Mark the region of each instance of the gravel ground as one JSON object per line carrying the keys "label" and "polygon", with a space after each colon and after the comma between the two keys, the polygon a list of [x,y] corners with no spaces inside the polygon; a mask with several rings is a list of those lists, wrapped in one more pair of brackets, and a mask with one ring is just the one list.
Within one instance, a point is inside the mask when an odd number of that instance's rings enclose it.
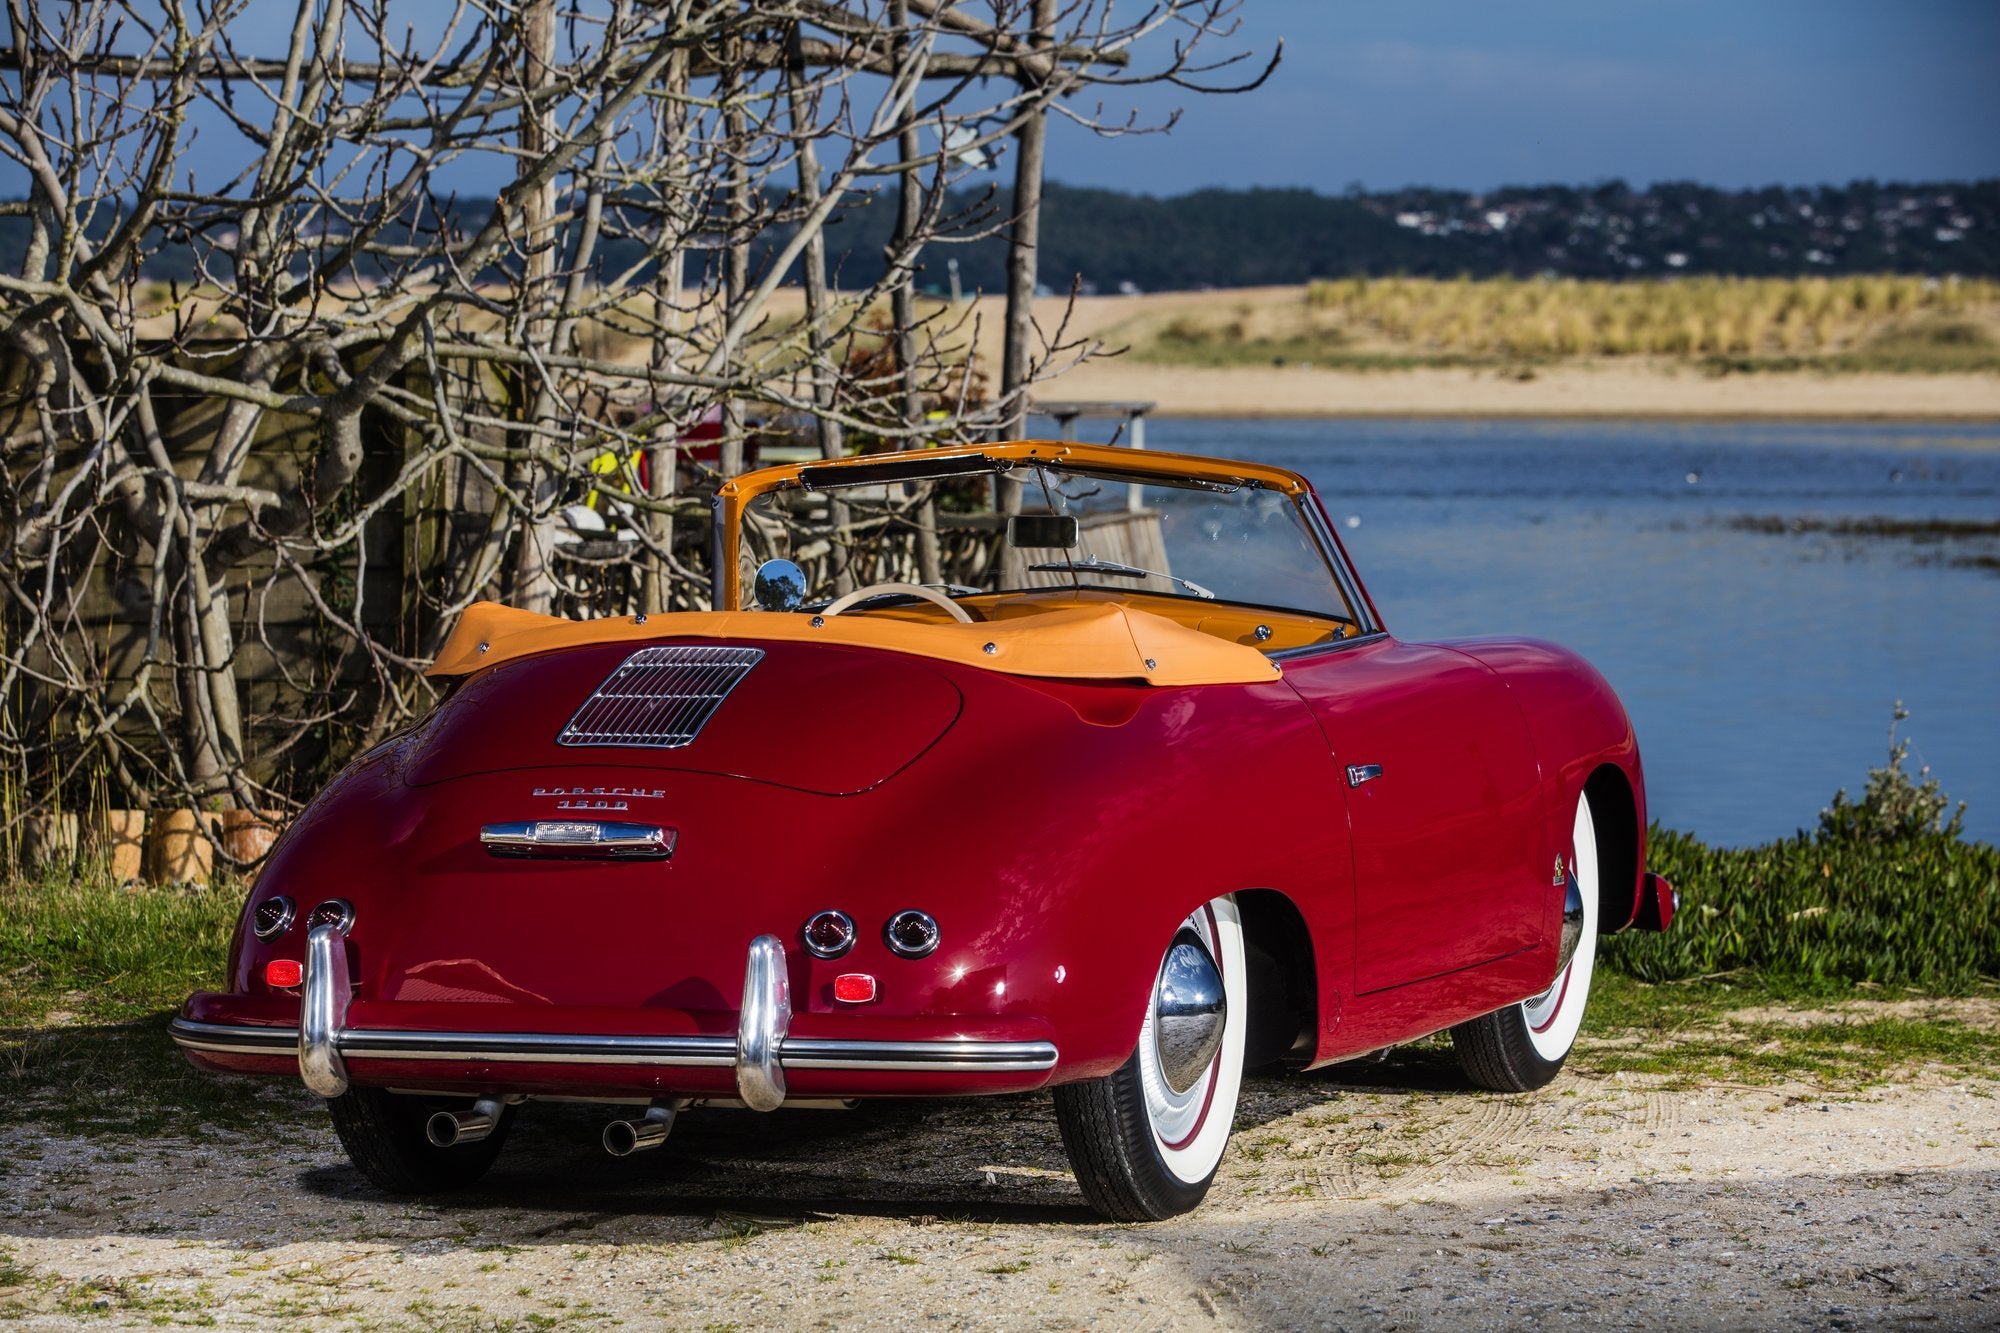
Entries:
{"label": "gravel ground", "polygon": [[595,1147],[601,1119],[590,1107],[529,1106],[498,1166],[476,1193],[414,1202],[381,1197],[352,1171],[320,1114],[255,1139],[81,1140],[10,1131],[0,1137],[0,1316],[20,1328],[197,1324],[441,1330],[575,1327],[782,1328],[1515,1328],[1561,1320],[1646,1328],[2000,1327],[2000,1108],[1991,1085],[1922,1077],[1845,1095],[1782,1087],[1670,1091],[1638,1079],[1564,1077],[1544,1092],[1516,1099],[1466,1091],[1432,1054],[1248,1083],[1236,1137],[1207,1205],[1190,1217],[1152,1226],[1111,1225],[1085,1211],[1069,1177],[1047,1098],[868,1106],[852,1112],[691,1110],[663,1151],[616,1162]]}

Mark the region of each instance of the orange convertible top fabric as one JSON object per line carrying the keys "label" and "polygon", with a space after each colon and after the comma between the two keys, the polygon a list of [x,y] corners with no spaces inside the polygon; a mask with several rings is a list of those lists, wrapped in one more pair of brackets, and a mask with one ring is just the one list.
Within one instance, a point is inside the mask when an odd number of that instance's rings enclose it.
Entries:
{"label": "orange convertible top fabric", "polygon": [[574,623],[483,601],[466,609],[428,675],[461,676],[521,657],[578,645],[684,638],[831,643],[896,651],[1014,675],[1088,679],[1128,679],[1164,686],[1270,681],[1279,675],[1277,664],[1252,647],[1212,637],[1166,618],[1114,602],[1056,606],[1042,613],[971,624],[922,622],[871,615],[832,615],[816,628],[812,614],[772,612],[686,612],[650,615],[640,625],[633,616]]}

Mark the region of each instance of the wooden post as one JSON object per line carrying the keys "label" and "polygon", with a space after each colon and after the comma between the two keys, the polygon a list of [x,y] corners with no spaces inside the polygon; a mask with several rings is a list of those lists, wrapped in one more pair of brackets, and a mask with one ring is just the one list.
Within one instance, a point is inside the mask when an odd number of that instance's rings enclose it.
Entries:
{"label": "wooden post", "polygon": [[[546,341],[554,322],[553,300],[557,258],[553,232],[555,184],[552,180],[522,196],[523,290],[528,345],[552,351]],[[540,510],[553,508],[563,478],[542,465],[530,463],[522,468],[523,480],[536,502],[536,512],[520,532],[514,581],[521,608],[546,613],[553,609],[556,589],[551,563],[555,525],[561,520]],[[549,87],[555,66],[555,0],[526,0],[521,8],[522,88],[531,95]],[[554,107],[546,100],[522,107],[519,133],[522,155],[516,174],[528,175],[555,146]],[[532,369],[523,370],[523,422],[536,430],[532,442],[544,442],[540,429],[556,423],[552,388]]]}
{"label": "wooden post", "polygon": [[[651,408],[656,419],[645,447],[648,496],[657,499],[669,498],[677,491],[679,460],[678,439],[682,425],[681,404],[661,401],[661,389],[651,389]],[[665,255],[655,284],[652,368],[667,373],[678,369],[680,356],[677,344],[685,253],[677,248]],[[641,576],[640,609],[651,613],[673,610],[673,579],[669,561],[675,540],[673,515],[664,511],[649,511],[645,519],[650,537],[666,557],[648,555]],[[661,82],[667,95],[662,110],[662,132],[672,142],[685,136],[685,97],[689,79],[687,52],[675,53]],[[670,195],[677,178],[670,178]]]}
{"label": "wooden post", "polygon": [[[750,290],[748,223],[752,206],[747,155],[747,117],[743,107],[742,39],[731,38],[724,49],[728,52],[718,90],[724,104],[724,120],[729,166],[723,310],[727,328],[733,324],[734,316]],[[741,399],[731,394],[723,403],[719,469],[725,479],[743,472],[745,419]],[[732,342],[725,355],[724,367],[735,368],[737,351]]]}
{"label": "wooden post", "polygon": [[[921,196],[913,163],[921,156],[919,131],[909,106],[904,107],[898,129],[899,176],[897,221],[890,245],[889,261],[901,268],[892,290],[892,313],[900,396],[900,414],[905,427],[918,427],[925,421],[926,409],[919,386],[916,349],[915,260],[908,250],[920,226]],[[918,582],[937,583],[942,579],[935,495],[926,497],[915,511]],[[911,55],[908,0],[892,0],[890,9],[895,67],[901,72]],[[906,436],[902,449],[924,448],[924,440]],[[919,483],[926,491],[935,491],[931,483]]]}
{"label": "wooden post", "polygon": [[[1024,434],[1027,411],[1026,391],[1031,369],[1032,306],[1038,273],[1039,223],[1045,155],[1046,112],[1038,110],[1015,132],[1016,152],[1012,223],[1009,230],[1008,281],[1001,389],[1004,412],[1002,428],[1005,437],[1016,438]],[[1056,0],[1034,0],[1029,41],[1036,48],[1052,47],[1057,10]],[[1023,87],[1029,87],[1026,67],[1021,68]]]}
{"label": "wooden post", "polygon": [[[836,376],[828,361],[831,355],[826,329],[828,298],[825,233],[816,230],[807,242],[802,262],[807,321],[807,341],[813,399],[819,410],[814,416],[821,456],[832,461],[845,453],[844,430],[833,411],[837,398]],[[809,212],[821,198],[821,185],[809,107],[801,85],[806,68],[801,25],[794,24],[788,39],[794,63],[788,67],[788,111],[797,147],[797,178],[801,199]],[[844,532],[850,516],[849,506],[837,490],[829,493],[829,566],[835,596],[844,595],[856,586],[849,568],[849,552]]]}

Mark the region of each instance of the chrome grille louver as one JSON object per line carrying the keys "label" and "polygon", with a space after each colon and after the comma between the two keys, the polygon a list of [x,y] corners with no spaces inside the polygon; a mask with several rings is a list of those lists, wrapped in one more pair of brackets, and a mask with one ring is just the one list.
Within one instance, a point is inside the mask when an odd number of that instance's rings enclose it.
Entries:
{"label": "chrome grille louver", "polygon": [[765,655],[762,649],[743,647],[693,646],[648,647],[632,654],[604,680],[558,735],[557,744],[569,746],[630,746],[676,749],[691,744],[728,695]]}

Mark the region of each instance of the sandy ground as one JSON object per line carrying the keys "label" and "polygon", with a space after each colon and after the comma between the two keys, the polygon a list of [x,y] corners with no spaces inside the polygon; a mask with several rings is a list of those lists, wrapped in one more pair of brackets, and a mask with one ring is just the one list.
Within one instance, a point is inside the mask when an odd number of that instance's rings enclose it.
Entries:
{"label": "sandy ground", "polygon": [[1538,368],[1528,380],[1492,371],[1458,369],[1346,372],[1300,367],[1166,367],[1116,358],[1087,362],[1052,386],[1047,399],[1151,401],[1159,415],[1205,417],[1307,417],[1382,416],[1579,417],[2000,420],[2000,376],[1779,373],[1708,376],[1686,367],[1582,364]]}
{"label": "sandy ground", "polygon": [[[1645,359],[1581,361],[1518,371],[1458,369],[1339,371],[1302,365],[1221,367],[1161,365],[1113,356],[1092,358],[1045,387],[1040,400],[1150,401],[1160,415],[1237,417],[1438,416],[1571,416],[1697,418],[1859,418],[2000,420],[2000,374],[1827,374],[1809,371],[1712,376],[1689,364]],[[1121,329],[1158,325],[1184,313],[1198,320],[1214,312],[1274,307],[1302,300],[1300,288],[1257,288],[1079,298],[1072,311],[1060,297],[1037,300],[1036,325],[1050,342],[1079,345],[1094,340],[1111,350],[1130,338]],[[998,368],[1003,304],[991,296],[976,303],[963,329],[977,328],[981,364]]]}
{"label": "sandy ground", "polygon": [[1563,1076],[1552,1088],[1519,1099],[1468,1092],[1435,1053],[1249,1082],[1232,1147],[1207,1205],[1187,1218],[1147,1227],[1104,1223],[1080,1206],[1046,1098],[866,1107],[850,1112],[689,1111],[665,1150],[620,1163],[596,1149],[597,1114],[583,1107],[531,1105],[489,1180],[473,1194],[412,1202],[381,1197],[351,1170],[318,1114],[257,1140],[80,1141],[12,1133],[0,1140],[0,1273],[26,1266],[0,1293],[0,1317],[18,1328],[214,1323],[229,1327],[490,1329],[541,1327],[1315,1329],[1524,1328],[1556,1323],[1648,1328],[2000,1327],[2000,1107],[1990,1080],[1965,1085],[1921,1076],[1853,1095],[1794,1088],[1671,1091],[1636,1080]]}

